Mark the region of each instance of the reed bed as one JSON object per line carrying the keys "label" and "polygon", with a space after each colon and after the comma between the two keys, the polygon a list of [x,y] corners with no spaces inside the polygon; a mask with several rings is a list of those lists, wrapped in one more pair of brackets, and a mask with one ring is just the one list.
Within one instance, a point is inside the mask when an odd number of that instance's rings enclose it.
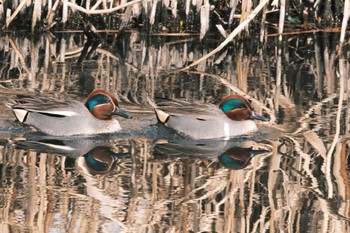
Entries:
{"label": "reed bed", "polygon": [[[345,32],[350,12],[349,1],[333,0],[333,7],[329,1],[317,1],[313,4],[291,1],[266,1],[255,2],[250,0],[244,1],[233,0],[227,1],[212,1],[206,0],[194,1],[188,0],[148,1],[134,0],[130,1],[94,0],[81,1],[71,0],[38,0],[32,1],[20,0],[14,1],[2,0],[0,6],[0,24],[3,30],[12,30],[25,29],[31,31],[50,31],[82,29],[91,22],[99,29],[106,30],[118,30],[122,31],[126,28],[137,26],[143,27],[143,32],[151,33],[160,32],[166,33],[170,32],[174,33],[195,32],[199,33],[201,40],[209,30],[213,31],[216,27],[224,37],[233,29],[244,22],[248,18],[254,18],[255,24],[261,23],[260,35],[264,37],[264,29],[266,24],[278,24],[278,34],[282,33],[286,30],[285,24],[311,28],[336,27],[342,26],[342,39]],[[250,14],[261,5],[264,9],[259,13],[259,19]]]}

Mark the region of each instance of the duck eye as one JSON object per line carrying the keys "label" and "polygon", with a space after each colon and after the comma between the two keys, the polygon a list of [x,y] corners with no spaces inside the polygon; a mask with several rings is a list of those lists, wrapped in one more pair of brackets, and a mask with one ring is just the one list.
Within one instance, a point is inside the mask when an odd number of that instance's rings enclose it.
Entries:
{"label": "duck eye", "polygon": [[240,108],[244,108],[247,107],[243,104],[242,104],[238,107]]}

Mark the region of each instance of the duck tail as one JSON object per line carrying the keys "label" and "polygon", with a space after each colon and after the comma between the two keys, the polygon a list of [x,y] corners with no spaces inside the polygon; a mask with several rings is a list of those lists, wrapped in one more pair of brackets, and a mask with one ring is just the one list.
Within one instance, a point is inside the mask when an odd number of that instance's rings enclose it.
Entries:
{"label": "duck tail", "polygon": [[167,113],[159,109],[154,109],[156,114],[156,116],[159,122],[163,124],[165,124],[168,120],[170,115]]}
{"label": "duck tail", "polygon": [[18,102],[14,100],[10,100],[10,101],[5,103],[6,106],[11,109],[18,121],[21,121],[19,122],[24,123],[26,121],[29,111],[26,110],[21,108],[17,108]]}

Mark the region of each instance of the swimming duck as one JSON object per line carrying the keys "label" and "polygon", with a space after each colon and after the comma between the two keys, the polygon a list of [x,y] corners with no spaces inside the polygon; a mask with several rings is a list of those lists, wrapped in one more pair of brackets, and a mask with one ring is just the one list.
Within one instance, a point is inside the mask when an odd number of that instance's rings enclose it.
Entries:
{"label": "swimming duck", "polygon": [[163,101],[153,104],[158,121],[162,124],[194,139],[204,139],[223,138],[227,139],[231,137],[246,134],[257,131],[257,127],[253,120],[268,121],[268,119],[256,113],[247,99],[239,95],[229,95],[222,99],[218,107],[212,104],[198,104],[181,101]]}
{"label": "swimming duck", "polygon": [[82,135],[86,135],[108,133],[112,133],[121,130],[121,127],[118,120],[111,117],[114,115],[118,115],[128,119],[131,117],[125,113],[118,107],[118,103],[116,99],[111,93],[104,90],[95,90],[86,99],[85,104],[75,100],[59,100],[45,97],[33,98],[29,97],[11,101],[5,105],[11,108],[18,121],[25,124],[33,126],[38,130],[46,134],[56,136]]}

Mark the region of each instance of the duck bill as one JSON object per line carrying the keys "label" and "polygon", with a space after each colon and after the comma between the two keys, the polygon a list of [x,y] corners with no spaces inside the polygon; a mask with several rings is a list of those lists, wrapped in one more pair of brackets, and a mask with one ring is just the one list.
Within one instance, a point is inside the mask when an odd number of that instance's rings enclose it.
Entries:
{"label": "duck bill", "polygon": [[263,116],[259,115],[253,111],[251,116],[248,118],[252,120],[269,121],[269,119]]}
{"label": "duck bill", "polygon": [[127,119],[131,119],[133,117],[129,115],[124,112],[118,107],[116,107],[115,112],[114,110],[113,115],[117,115],[123,117]]}
{"label": "duck bill", "polygon": [[251,157],[252,157],[262,154],[268,153],[271,151],[262,149],[256,150],[250,149],[250,151],[249,152]]}

